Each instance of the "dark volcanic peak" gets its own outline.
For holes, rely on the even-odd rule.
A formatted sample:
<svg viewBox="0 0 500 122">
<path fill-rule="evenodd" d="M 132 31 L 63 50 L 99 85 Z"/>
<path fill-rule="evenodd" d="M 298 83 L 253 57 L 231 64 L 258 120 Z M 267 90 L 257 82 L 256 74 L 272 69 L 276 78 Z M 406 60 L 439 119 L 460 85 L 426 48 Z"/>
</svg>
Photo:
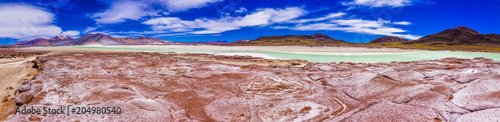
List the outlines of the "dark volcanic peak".
<svg viewBox="0 0 500 122">
<path fill-rule="evenodd" d="M 457 30 L 463 33 L 478 34 L 482 34 L 470 28 L 462 26 L 458 26 L 460 27 L 457 27 L 450 30 Z"/>
<path fill-rule="evenodd" d="M 329 36 L 324 34 L 316 33 L 317 34 L 313 34 L 312 37 L 314 38 L 318 38 L 331 39 L 335 39 Z"/>
<path fill-rule="evenodd" d="M 437 45 L 441 44 L 450 45 L 466 45 L 487 44 L 493 44 L 497 45 L 500 44 L 500 40 L 497 35 L 498 34 L 492 34 L 484 35 L 472 29 L 465 27 L 460 26 L 462 27 L 458 27 L 450 29 L 445 30 L 435 34 L 426 36 L 414 41 L 405 42 L 405 44 L 424 44 Z"/>
<path fill-rule="evenodd" d="M 499 40 L 500 40 L 500 35 L 498 34 L 486 34 L 485 36 L 492 39 Z"/>
<path fill-rule="evenodd" d="M 444 30 L 444 31 L 431 35 L 430 36 L 432 37 L 436 37 L 445 38 L 450 41 L 454 39 L 455 38 L 460 37 L 464 37 L 478 34 L 482 34 L 472 29 L 465 27 L 456 27 L 456 28 Z M 424 37 L 425 38 L 429 36 Z"/>
<path fill-rule="evenodd" d="M 373 40 L 367 43 L 379 43 L 394 42 L 406 42 L 410 40 L 408 40 L 403 38 L 391 36 L 387 36 L 385 37 L 381 37 Z"/>
</svg>

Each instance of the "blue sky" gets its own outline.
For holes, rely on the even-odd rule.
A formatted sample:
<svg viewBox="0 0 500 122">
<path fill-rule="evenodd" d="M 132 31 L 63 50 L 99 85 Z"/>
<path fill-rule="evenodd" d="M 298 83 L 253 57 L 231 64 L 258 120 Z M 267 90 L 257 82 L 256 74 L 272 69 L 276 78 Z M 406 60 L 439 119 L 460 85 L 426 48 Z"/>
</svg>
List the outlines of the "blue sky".
<svg viewBox="0 0 500 122">
<path fill-rule="evenodd" d="M 149 1 L 131 0 L 80 0 L 76 1 L 62 0 L 10 0 L 8 1 L 0 1 L 0 44 L 11 44 L 21 40 L 30 40 L 36 38 L 48 38 L 58 35 L 66 35 L 76 38 L 89 33 L 104 33 L 116 37 L 131 36 L 129 37 L 146 36 L 160 38 L 170 41 L 213 41 L 222 40 L 233 41 L 241 39 L 255 39 L 261 36 L 282 35 L 309 35 L 320 32 L 345 41 L 363 43 L 382 36 L 398 36 L 412 40 L 447 29 L 462 26 L 470 27 L 484 34 L 493 33 L 500 34 L 500 0 L 357 0 L 221 0 L 153 0 Z"/>
</svg>

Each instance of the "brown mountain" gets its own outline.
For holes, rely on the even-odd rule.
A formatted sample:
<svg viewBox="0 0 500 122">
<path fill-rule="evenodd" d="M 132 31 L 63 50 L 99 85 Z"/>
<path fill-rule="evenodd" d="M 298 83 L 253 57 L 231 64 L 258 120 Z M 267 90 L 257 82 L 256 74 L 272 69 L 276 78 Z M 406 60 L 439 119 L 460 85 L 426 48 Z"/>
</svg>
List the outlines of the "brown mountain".
<svg viewBox="0 0 500 122">
<path fill-rule="evenodd" d="M 170 43 L 162 39 L 157 38 L 143 37 L 143 36 L 135 38 L 128 37 L 120 38 L 114 38 L 108 35 L 98 33 L 96 34 L 88 34 L 77 39 L 76 39 L 55 44 L 53 45 L 57 46 L 61 46 L 80 45 L 158 45 L 167 44 Z"/>
<path fill-rule="evenodd" d="M 41 46 L 69 46 L 82 45 L 80 46 L 87 45 L 158 45 L 167 44 L 171 43 L 161 39 L 157 38 L 143 37 L 143 36 L 135 38 L 128 37 L 122 38 L 114 38 L 104 34 L 99 33 L 95 34 L 88 34 L 77 39 L 73 39 L 69 37 L 65 36 L 57 36 L 51 39 L 46 39 L 40 38 L 30 41 L 21 41 L 13 45 Z"/>
<path fill-rule="evenodd" d="M 36 46 L 50 46 L 54 43 L 58 41 L 72 40 L 72 38 L 67 36 L 56 36 L 50 39 L 39 38 L 29 41 L 20 41 L 12 45 L 19 45 Z"/>
<path fill-rule="evenodd" d="M 180 42 L 180 43 L 188 45 L 214 45 L 227 44 L 232 43 L 232 42 L 221 40 L 217 41 L 210 41 L 194 42 Z"/>
<path fill-rule="evenodd" d="M 266 36 L 258 38 L 254 40 L 249 41 L 237 42 L 233 44 L 235 45 L 317 45 L 321 45 L 335 43 L 347 43 L 346 41 L 335 39 L 327 35 L 321 34 L 316 34 L 312 35 L 295 35 L 275 36 Z"/>
<path fill-rule="evenodd" d="M 456 28 L 444 30 L 444 31 L 431 35 L 426 36 L 414 41 L 405 42 L 402 44 L 414 44 L 435 45 L 492 45 L 490 44 L 499 45 L 500 43 L 500 35 L 496 34 L 490 34 L 484 35 L 472 29 L 465 27 L 456 27 Z"/>
<path fill-rule="evenodd" d="M 406 42 L 410 40 L 408 40 L 403 38 L 391 36 L 387 36 L 385 37 L 381 37 L 373 40 L 367 43 L 380 43 L 395 42 Z"/>
<path fill-rule="evenodd" d="M 34 45 L 38 46 L 43 45 L 44 43 L 48 43 L 49 41 L 49 39 L 39 38 L 29 41 L 20 41 L 12 45 L 32 45 L 36 46 Z M 44 45 L 48 45 L 46 44 Z"/>
<path fill-rule="evenodd" d="M 194 42 L 177 42 L 177 44 L 186 45 L 221 45 L 234 43 L 243 42 L 252 41 L 248 39 L 240 39 L 242 40 L 230 41 L 221 40 L 217 41 L 210 41 Z"/>
</svg>

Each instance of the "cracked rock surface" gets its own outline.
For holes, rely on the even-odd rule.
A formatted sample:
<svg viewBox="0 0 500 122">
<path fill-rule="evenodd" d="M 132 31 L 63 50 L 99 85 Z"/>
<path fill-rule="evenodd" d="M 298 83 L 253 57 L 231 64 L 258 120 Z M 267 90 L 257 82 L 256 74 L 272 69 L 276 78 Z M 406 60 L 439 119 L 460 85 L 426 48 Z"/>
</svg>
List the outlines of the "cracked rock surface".
<svg viewBox="0 0 500 122">
<path fill-rule="evenodd" d="M 234 65 L 179 57 L 178 54 L 140 53 L 84 53 L 82 54 L 67 54 L 53 55 L 39 58 L 44 62 L 41 73 L 32 80 L 18 88 L 22 91 L 16 100 L 20 106 L 51 105 L 76 106 L 120 106 L 123 114 L 97 115 L 93 114 L 81 115 L 10 115 L 6 120 L 19 121 L 37 120 L 48 121 L 138 121 L 296 121 L 470 121 L 475 120 L 500 121 L 500 62 L 482 58 L 468 59 L 447 58 L 439 60 L 381 63 L 310 63 L 303 67 L 283 66 Z"/>
</svg>

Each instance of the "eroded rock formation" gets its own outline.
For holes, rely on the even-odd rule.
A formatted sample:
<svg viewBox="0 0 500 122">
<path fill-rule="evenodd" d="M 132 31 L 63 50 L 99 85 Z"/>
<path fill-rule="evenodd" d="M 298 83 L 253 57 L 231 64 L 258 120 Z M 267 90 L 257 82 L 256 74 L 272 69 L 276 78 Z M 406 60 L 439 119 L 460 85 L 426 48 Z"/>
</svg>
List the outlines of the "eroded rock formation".
<svg viewBox="0 0 500 122">
<path fill-rule="evenodd" d="M 183 58 L 177 54 L 141 53 L 117 53 L 111 54 L 86 53 L 82 54 L 66 54 L 41 57 L 43 71 L 34 79 L 19 87 L 20 94 L 15 101 L 24 106 L 42 105 L 85 106 L 117 106 L 122 108 L 123 114 L 98 115 L 94 114 L 80 115 L 10 115 L 6 120 L 29 120 L 34 118 L 38 120 L 49 121 L 63 120 L 68 121 L 133 121 L 137 120 L 146 121 L 313 121 L 443 121 L 498 120 L 500 116 L 498 108 L 500 104 L 500 62 L 482 58 L 470 59 L 449 58 L 440 60 L 382 63 L 367 64 L 363 63 L 311 63 L 302 67 L 290 66 L 279 66 L 237 65 Z M 31 99 L 28 103 L 25 99 Z"/>
</svg>

